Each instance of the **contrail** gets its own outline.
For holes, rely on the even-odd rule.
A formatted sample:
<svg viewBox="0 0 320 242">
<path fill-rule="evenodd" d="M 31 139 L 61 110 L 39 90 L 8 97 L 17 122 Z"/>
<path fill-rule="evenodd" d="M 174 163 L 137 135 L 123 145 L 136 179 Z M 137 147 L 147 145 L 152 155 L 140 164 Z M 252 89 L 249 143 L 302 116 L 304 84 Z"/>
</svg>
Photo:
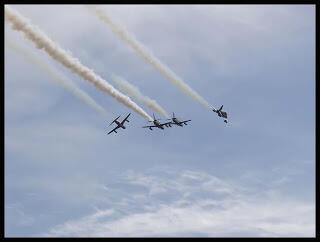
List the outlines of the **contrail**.
<svg viewBox="0 0 320 242">
<path fill-rule="evenodd" d="M 25 37 L 30 40 L 35 44 L 37 48 L 42 49 L 49 55 L 64 66 L 80 76 L 84 79 L 88 81 L 95 86 L 100 90 L 110 95 L 120 102 L 124 104 L 151 122 L 153 120 L 146 112 L 129 98 L 117 90 L 111 85 L 106 81 L 96 74 L 90 69 L 81 64 L 79 60 L 75 58 L 70 55 L 63 49 L 55 43 L 44 33 L 36 27 L 31 24 L 29 20 L 28 20 L 15 10 L 5 5 L 5 19 L 11 23 L 12 29 L 23 32 Z"/>
<path fill-rule="evenodd" d="M 113 75 L 111 75 L 112 80 L 117 84 L 118 88 L 129 96 L 136 98 L 139 102 L 147 106 L 158 113 L 167 118 L 169 118 L 169 116 L 165 111 L 156 101 L 151 99 L 148 97 L 143 95 L 138 88 L 131 84 L 123 78 L 119 76 Z"/>
<path fill-rule="evenodd" d="M 77 97 L 85 102 L 92 107 L 106 118 L 112 117 L 86 93 L 75 85 L 72 81 L 68 79 L 52 67 L 49 67 L 49 65 L 38 58 L 38 57 L 12 41 L 7 36 L 5 39 L 5 44 L 7 48 L 14 51 L 19 54 L 23 56 L 25 60 L 33 62 L 39 69 L 41 71 L 49 76 L 53 80 L 72 93 Z"/>
<path fill-rule="evenodd" d="M 134 49 L 144 60 L 148 62 L 158 70 L 162 74 L 173 84 L 186 94 L 192 98 L 199 103 L 212 110 L 214 108 L 189 86 L 186 83 L 164 64 L 158 59 L 144 46 L 133 36 L 126 31 L 124 27 L 118 24 L 113 22 L 112 18 L 104 11 L 100 8 L 90 5 L 86 5 L 86 8 L 95 14 L 100 20 L 109 25 L 113 33 L 117 35 Z"/>
</svg>

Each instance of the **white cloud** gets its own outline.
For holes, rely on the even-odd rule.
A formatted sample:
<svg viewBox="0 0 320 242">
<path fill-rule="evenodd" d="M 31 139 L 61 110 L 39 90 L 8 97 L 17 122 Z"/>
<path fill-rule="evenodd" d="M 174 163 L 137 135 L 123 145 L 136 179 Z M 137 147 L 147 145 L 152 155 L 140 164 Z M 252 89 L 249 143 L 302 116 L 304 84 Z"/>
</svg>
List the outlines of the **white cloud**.
<svg viewBox="0 0 320 242">
<path fill-rule="evenodd" d="M 68 236 L 91 237 L 136 237 L 145 236 L 149 237 L 158 236 L 187 236 L 194 234 L 211 237 L 248 236 L 273 236 L 277 237 L 304 236 L 310 237 L 314 236 L 315 230 L 314 216 L 315 211 L 314 204 L 305 203 L 285 197 L 275 191 L 263 192 L 241 190 L 238 186 L 223 181 L 218 178 L 202 172 L 183 171 L 168 176 L 157 176 L 139 173 L 130 172 L 124 176 L 128 184 L 139 185 L 148 188 L 149 192 L 148 198 L 134 193 L 127 197 L 127 201 L 140 204 L 144 211 L 136 211 L 128 207 L 124 207 L 127 203 L 121 203 L 121 209 L 126 211 L 126 215 L 113 216 L 120 208 L 119 204 L 114 204 L 112 209 L 99 210 L 83 218 L 66 222 L 51 229 L 45 236 Z M 168 202 L 164 202 L 155 197 L 161 193 L 167 193 L 172 190 L 178 194 L 175 200 Z M 225 189 L 227 186 L 229 191 L 221 196 L 220 191 Z M 188 180 L 197 181 L 193 186 Z M 185 193 L 189 193 L 189 197 L 183 197 Z M 212 185 L 212 189 L 208 189 L 208 184 Z"/>
</svg>

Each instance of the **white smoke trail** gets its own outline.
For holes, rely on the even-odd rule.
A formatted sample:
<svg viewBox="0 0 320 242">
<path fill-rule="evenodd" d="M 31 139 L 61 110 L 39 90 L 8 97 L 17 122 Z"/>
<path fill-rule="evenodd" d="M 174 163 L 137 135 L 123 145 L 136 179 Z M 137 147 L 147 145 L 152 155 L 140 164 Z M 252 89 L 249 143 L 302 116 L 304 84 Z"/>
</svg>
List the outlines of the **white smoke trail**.
<svg viewBox="0 0 320 242">
<path fill-rule="evenodd" d="M 68 79 L 52 67 L 49 67 L 49 65 L 38 58 L 33 54 L 17 44 L 10 40 L 6 36 L 5 41 L 5 46 L 9 49 L 14 51 L 19 54 L 23 56 L 25 60 L 33 62 L 39 69 L 41 71 L 46 74 L 54 81 L 72 93 L 77 97 L 85 102 L 92 107 L 106 118 L 112 117 L 86 93 L 75 85 L 72 81 Z"/>
<path fill-rule="evenodd" d="M 113 81 L 117 84 L 118 88 L 129 96 L 136 98 L 139 102 L 147 106 L 158 113 L 167 118 L 169 118 L 169 116 L 166 112 L 157 102 L 142 94 L 138 88 L 131 84 L 123 78 L 119 76 L 113 75 L 111 77 Z"/>
<path fill-rule="evenodd" d="M 103 79 L 88 68 L 81 64 L 79 60 L 69 55 L 65 50 L 60 47 L 55 43 L 40 30 L 31 24 L 29 21 L 16 11 L 5 5 L 5 17 L 6 21 L 10 22 L 13 29 L 18 31 L 22 31 L 25 37 L 30 40 L 35 44 L 37 48 L 42 49 L 49 55 L 54 59 L 73 72 L 77 74 L 94 85 L 100 90 L 110 95 L 120 102 L 124 104 L 151 122 L 153 120 L 146 112 L 129 98 L 117 90 L 111 85 Z"/>
<path fill-rule="evenodd" d="M 199 103 L 212 110 L 214 108 L 189 86 L 179 77 L 158 59 L 148 50 L 133 36 L 126 31 L 124 27 L 118 24 L 114 23 L 109 15 L 104 11 L 102 9 L 92 5 L 87 5 L 86 8 L 92 12 L 101 20 L 109 25 L 113 33 L 117 35 L 134 49 L 144 60 L 148 62 L 153 66 L 177 87 L 189 96 Z"/>
</svg>

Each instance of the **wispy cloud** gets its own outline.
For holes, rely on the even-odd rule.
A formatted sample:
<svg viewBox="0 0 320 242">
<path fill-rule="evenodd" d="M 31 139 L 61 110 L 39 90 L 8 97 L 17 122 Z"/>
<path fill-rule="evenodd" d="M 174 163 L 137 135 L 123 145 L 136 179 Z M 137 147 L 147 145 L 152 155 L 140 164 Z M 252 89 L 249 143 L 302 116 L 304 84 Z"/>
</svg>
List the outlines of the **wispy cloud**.
<svg viewBox="0 0 320 242">
<path fill-rule="evenodd" d="M 112 116 L 108 113 L 99 105 L 84 91 L 77 87 L 75 83 L 68 79 L 57 70 L 50 66 L 44 61 L 40 59 L 34 54 L 31 52 L 29 52 L 21 46 L 16 43 L 7 37 L 5 39 L 5 43 L 7 48 L 12 50 L 24 57 L 25 60 L 32 62 L 38 67 L 38 69 L 46 74 L 54 81 L 59 84 L 63 87 L 68 90 L 74 95 L 86 103 L 97 111 L 101 114 L 106 118 L 110 118 Z"/>
<path fill-rule="evenodd" d="M 114 204 L 112 209 L 100 209 L 92 214 L 77 220 L 68 221 L 51 229 L 45 236 L 74 236 L 113 237 L 123 236 L 127 237 L 146 236 L 186 236 L 195 235 L 219 237 L 232 236 L 314 236 L 315 229 L 314 218 L 314 205 L 291 199 L 282 195 L 275 191 L 263 192 L 251 191 L 203 172 L 184 171 L 164 176 L 131 172 L 126 173 L 123 177 L 127 185 L 135 185 L 144 187 L 148 190 L 148 194 L 138 193 L 129 194 L 122 203 Z M 137 211 L 128 205 L 131 203 L 138 203 L 143 207 L 143 211 Z M 161 199 L 160 194 L 166 198 L 166 203 Z M 125 214 L 117 214 L 121 209 Z M 167 198 L 174 195 L 174 199 Z"/>
<path fill-rule="evenodd" d="M 22 205 L 18 203 L 13 204 L 7 205 L 4 207 L 6 208 L 6 212 L 8 215 L 16 217 L 15 218 L 15 223 L 20 226 L 30 226 L 34 224 L 35 220 L 31 215 L 27 214 L 23 211 Z"/>
</svg>

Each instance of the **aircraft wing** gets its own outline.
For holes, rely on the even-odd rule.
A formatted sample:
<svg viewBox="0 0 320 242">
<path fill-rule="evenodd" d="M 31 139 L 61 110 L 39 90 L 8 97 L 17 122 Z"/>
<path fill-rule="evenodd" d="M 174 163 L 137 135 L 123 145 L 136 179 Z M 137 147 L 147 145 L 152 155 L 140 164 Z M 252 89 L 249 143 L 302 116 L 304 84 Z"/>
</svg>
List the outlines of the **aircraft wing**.
<svg viewBox="0 0 320 242">
<path fill-rule="evenodd" d="M 123 123 L 127 120 L 131 113 L 129 113 L 126 117 L 121 123 L 121 124 L 125 124 Z"/>
<path fill-rule="evenodd" d="M 192 120 L 186 120 L 184 121 L 179 122 L 182 123 L 186 123 Z"/>
<path fill-rule="evenodd" d="M 150 128 L 154 127 L 158 127 L 154 125 L 149 125 L 151 126 L 144 126 L 141 128 L 149 128 L 152 127 Z"/>
<path fill-rule="evenodd" d="M 120 127 L 121 126 L 118 126 L 116 127 L 109 132 L 108 131 L 108 135 L 113 132 L 116 132 L 114 131 Z"/>
</svg>

